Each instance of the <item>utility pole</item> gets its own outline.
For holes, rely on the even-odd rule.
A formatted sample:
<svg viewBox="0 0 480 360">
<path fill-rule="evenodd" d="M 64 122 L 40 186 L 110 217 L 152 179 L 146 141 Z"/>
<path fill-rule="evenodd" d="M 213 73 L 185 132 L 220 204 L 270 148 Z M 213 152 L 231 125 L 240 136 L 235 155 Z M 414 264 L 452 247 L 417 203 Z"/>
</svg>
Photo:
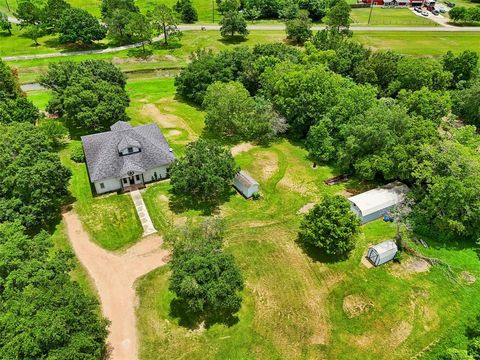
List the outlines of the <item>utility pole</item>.
<svg viewBox="0 0 480 360">
<path fill-rule="evenodd" d="M 371 0 L 370 12 L 369 13 L 368 24 L 370 24 L 371 17 L 373 9 L 374 1 L 375 0 Z"/>
<path fill-rule="evenodd" d="M 215 0 L 212 0 L 212 23 L 215 23 L 215 17 L 214 12 L 215 14 Z"/>
</svg>

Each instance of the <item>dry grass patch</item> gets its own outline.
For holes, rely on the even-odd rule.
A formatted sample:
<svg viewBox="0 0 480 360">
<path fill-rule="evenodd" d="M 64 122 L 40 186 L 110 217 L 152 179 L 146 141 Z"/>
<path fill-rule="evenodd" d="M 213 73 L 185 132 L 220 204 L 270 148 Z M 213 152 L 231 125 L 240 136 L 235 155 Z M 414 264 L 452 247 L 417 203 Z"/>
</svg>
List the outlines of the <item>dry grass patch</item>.
<svg viewBox="0 0 480 360">
<path fill-rule="evenodd" d="M 145 104 L 142 108 L 142 114 L 152 119 L 156 122 L 163 128 L 170 128 L 183 127 L 183 120 L 175 115 L 162 113 L 157 107 L 156 105 L 152 104 Z"/>
<path fill-rule="evenodd" d="M 247 152 L 253 148 L 254 148 L 254 145 L 250 143 L 241 143 L 231 148 L 231 152 L 232 156 L 235 156 L 244 152 Z"/>
<path fill-rule="evenodd" d="M 428 272 L 431 266 L 428 262 L 422 259 L 414 257 L 412 257 L 407 260 L 399 264 L 394 264 L 396 263 L 391 264 L 390 269 L 391 274 L 397 277 L 404 278 L 415 274 Z"/>
<path fill-rule="evenodd" d="M 359 316 L 370 311 L 375 307 L 372 301 L 360 295 L 356 294 L 352 294 L 345 297 L 343 301 L 343 305 L 342 307 L 344 311 L 348 318 L 354 318 Z"/>
<path fill-rule="evenodd" d="M 260 174 L 261 180 L 265 182 L 269 180 L 279 169 L 279 161 L 278 156 L 275 152 L 269 151 L 259 151 L 254 154 L 254 165 L 257 170 Z"/>
</svg>

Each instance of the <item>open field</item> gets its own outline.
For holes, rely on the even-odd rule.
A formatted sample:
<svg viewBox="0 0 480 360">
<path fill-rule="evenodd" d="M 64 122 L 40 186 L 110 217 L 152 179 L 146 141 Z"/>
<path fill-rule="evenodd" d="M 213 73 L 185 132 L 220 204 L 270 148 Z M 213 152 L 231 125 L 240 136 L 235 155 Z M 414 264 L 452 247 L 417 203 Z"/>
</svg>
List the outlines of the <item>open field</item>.
<svg viewBox="0 0 480 360">
<path fill-rule="evenodd" d="M 415 15 L 408 9 L 385 8 L 379 7 L 373 7 L 370 23 L 368 23 L 368 20 L 371 8 L 358 8 L 352 9 L 351 16 L 352 21 L 351 26 L 395 26 L 416 26 L 414 27 L 425 26 L 431 27 L 440 25 L 430 20 Z"/>
<path fill-rule="evenodd" d="M 390 49 L 403 54 L 419 56 L 440 56 L 450 50 L 456 53 L 466 50 L 480 51 L 480 34 L 475 32 L 455 33 L 421 32 L 401 32 L 396 33 L 380 32 L 366 32 L 356 31 L 353 38 L 374 49 Z"/>
<path fill-rule="evenodd" d="M 261 183 L 262 200 L 249 202 L 234 192 L 218 213 L 227 221 L 226 250 L 234 255 L 246 278 L 243 307 L 238 315 L 238 322 L 232 325 L 216 324 L 205 330 L 196 330 L 183 326 L 182 318 L 169 306 L 175 295 L 168 291 L 169 268 L 151 272 L 137 284 L 140 303 L 137 313 L 139 321 L 141 359 L 157 359 L 159 354 L 167 358 L 202 359 L 206 358 L 265 359 L 279 358 L 384 359 L 408 359 L 430 346 L 450 346 L 449 342 L 459 341 L 467 320 L 480 312 L 480 305 L 476 300 L 480 287 L 478 282 L 470 285 L 449 280 L 440 267 L 416 273 L 413 259 L 404 256 L 402 265 L 392 264 L 369 270 L 359 263 L 367 245 L 395 236 L 392 225 L 377 221 L 364 226 L 357 247 L 349 260 L 331 264 L 308 249 L 302 249 L 296 241 L 296 234 L 301 216 L 296 213 L 304 204 L 319 201 L 326 192 L 357 191 L 359 184 L 354 182 L 328 187 L 322 181 L 336 174 L 335 169 L 325 166 L 312 169 L 305 150 L 295 144 L 284 140 L 267 147 L 254 147 L 236 156 L 237 163 Z M 133 103 L 129 113 L 136 124 L 154 120 L 162 127 L 177 154 L 182 152 L 186 141 L 200 135 L 203 116 L 197 109 L 175 98 L 172 79 L 145 79 L 145 92 L 141 92 L 143 80 L 138 79 L 127 84 Z M 151 185 L 142 193 L 155 225 L 162 231 L 172 224 L 182 225 L 188 218 L 196 219 L 201 215 L 197 210 L 179 211 L 169 205 L 169 182 Z M 429 239 L 430 248 L 418 250 L 448 262 L 457 273 L 468 271 L 478 278 L 480 262 L 474 248 L 453 244 L 446 246 Z M 365 308 L 365 312 L 348 316 L 350 308 L 344 305 L 345 298 L 355 300 L 353 305 Z"/>
</svg>

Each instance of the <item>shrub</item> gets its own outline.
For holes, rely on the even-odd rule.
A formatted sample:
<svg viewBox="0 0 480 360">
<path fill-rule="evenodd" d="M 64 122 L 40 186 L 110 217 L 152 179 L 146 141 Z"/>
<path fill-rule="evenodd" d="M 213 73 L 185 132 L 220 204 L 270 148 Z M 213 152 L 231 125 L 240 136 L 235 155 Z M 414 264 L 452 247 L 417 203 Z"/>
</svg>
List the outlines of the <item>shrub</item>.
<svg viewBox="0 0 480 360">
<path fill-rule="evenodd" d="M 79 163 L 83 163 L 85 160 L 85 158 L 82 144 L 80 143 L 76 143 L 72 148 L 70 156 L 70 159 L 75 162 Z"/>
</svg>

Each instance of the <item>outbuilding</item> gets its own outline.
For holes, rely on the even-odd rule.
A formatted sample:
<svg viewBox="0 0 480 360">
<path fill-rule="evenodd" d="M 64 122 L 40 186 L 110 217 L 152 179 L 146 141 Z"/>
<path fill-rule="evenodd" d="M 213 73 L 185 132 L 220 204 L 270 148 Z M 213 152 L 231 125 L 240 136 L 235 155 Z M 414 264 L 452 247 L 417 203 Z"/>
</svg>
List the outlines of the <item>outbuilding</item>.
<svg viewBox="0 0 480 360">
<path fill-rule="evenodd" d="M 247 199 L 251 197 L 259 191 L 259 185 L 249 174 L 244 171 L 239 171 L 236 175 L 234 179 L 234 187 Z"/>
<path fill-rule="evenodd" d="M 360 219 L 363 224 L 381 217 L 403 201 L 409 189 L 405 184 L 398 182 L 393 182 L 378 188 L 348 198 L 351 204 L 351 209 Z"/>
<path fill-rule="evenodd" d="M 367 258 L 373 265 L 378 266 L 383 264 L 393 259 L 398 250 L 395 242 L 391 240 L 388 240 L 373 246 L 369 247 L 367 254 Z"/>
</svg>

